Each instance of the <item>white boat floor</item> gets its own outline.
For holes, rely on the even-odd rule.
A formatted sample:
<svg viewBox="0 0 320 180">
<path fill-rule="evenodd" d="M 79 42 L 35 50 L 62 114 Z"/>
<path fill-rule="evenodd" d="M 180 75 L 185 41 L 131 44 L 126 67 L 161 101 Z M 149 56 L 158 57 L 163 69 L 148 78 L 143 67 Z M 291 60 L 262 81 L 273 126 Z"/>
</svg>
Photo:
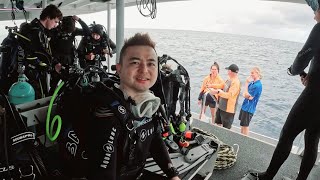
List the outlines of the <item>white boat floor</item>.
<svg viewBox="0 0 320 180">
<path fill-rule="evenodd" d="M 260 171 L 264 171 L 268 166 L 275 148 L 275 146 L 253 138 L 244 136 L 239 133 L 220 127 L 211 125 L 207 123 L 194 119 L 192 125 L 193 127 L 197 127 L 204 130 L 214 134 L 223 142 L 230 145 L 237 144 L 239 145 L 240 149 L 239 149 L 237 161 L 234 166 L 228 169 L 224 170 L 214 170 L 210 180 L 240 180 L 246 172 L 250 169 L 254 169 Z M 283 176 L 295 179 L 297 175 L 301 161 L 301 156 L 291 153 L 285 163 L 284 163 L 275 177 L 274 180 L 281 180 Z M 318 165 L 313 168 L 311 173 L 308 178 L 308 180 L 320 180 L 320 166 Z"/>
</svg>

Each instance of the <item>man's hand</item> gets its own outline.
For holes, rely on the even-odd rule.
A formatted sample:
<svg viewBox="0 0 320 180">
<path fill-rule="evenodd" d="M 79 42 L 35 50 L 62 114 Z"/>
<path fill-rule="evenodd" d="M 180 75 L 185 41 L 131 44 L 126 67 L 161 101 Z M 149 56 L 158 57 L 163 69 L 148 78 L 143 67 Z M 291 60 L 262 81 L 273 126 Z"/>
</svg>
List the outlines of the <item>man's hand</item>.
<svg viewBox="0 0 320 180">
<path fill-rule="evenodd" d="M 55 65 L 55 71 L 58 73 L 60 73 L 62 68 L 62 65 L 59 63 Z"/>
<path fill-rule="evenodd" d="M 305 86 L 308 84 L 308 80 L 309 76 L 307 75 L 305 76 L 300 76 L 301 83 Z"/>
<path fill-rule="evenodd" d="M 201 105 L 202 104 L 202 100 L 198 100 L 198 105 Z"/>
<path fill-rule="evenodd" d="M 85 58 L 88 60 L 93 60 L 95 57 L 96 56 L 92 53 L 91 53 L 87 55 L 85 55 Z"/>
<path fill-rule="evenodd" d="M 213 84 L 206 84 L 206 88 L 212 88 L 213 86 Z"/>
<path fill-rule="evenodd" d="M 243 97 L 247 99 L 252 100 L 253 98 L 246 90 L 243 94 Z"/>
<path fill-rule="evenodd" d="M 105 54 L 109 54 L 109 55 L 113 52 L 110 53 L 109 49 L 103 49 L 102 53 L 103 52 Z"/>
<path fill-rule="evenodd" d="M 177 176 L 173 177 L 169 180 L 182 180 Z"/>
<path fill-rule="evenodd" d="M 208 89 L 210 90 L 210 94 L 214 95 L 219 93 L 219 89 L 209 88 Z"/>
<path fill-rule="evenodd" d="M 71 17 L 76 21 L 79 21 L 80 18 L 77 16 L 75 15 Z"/>
<path fill-rule="evenodd" d="M 244 93 L 243 91 L 243 97 L 247 99 L 251 96 L 250 95 L 246 90 Z"/>
</svg>

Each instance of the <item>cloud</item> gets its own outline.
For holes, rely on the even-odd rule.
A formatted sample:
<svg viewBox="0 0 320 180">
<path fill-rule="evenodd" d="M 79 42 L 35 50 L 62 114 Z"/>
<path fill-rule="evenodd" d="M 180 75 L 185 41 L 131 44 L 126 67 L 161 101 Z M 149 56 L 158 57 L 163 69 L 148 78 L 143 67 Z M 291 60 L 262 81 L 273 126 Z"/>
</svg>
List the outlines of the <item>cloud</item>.
<svg viewBox="0 0 320 180">
<path fill-rule="evenodd" d="M 157 15 L 155 19 L 143 17 L 139 12 L 136 6 L 125 8 L 125 27 L 130 28 L 175 29 L 217 32 L 250 35 L 294 41 L 304 42 L 315 23 L 313 19 L 313 13 L 311 9 L 308 5 L 304 4 L 255 0 L 230 0 L 226 1 L 220 0 L 193 0 L 189 1 L 175 2 L 157 3 Z M 99 15 L 92 16 L 88 18 L 91 21 L 96 18 L 96 22 L 106 24 L 105 11 L 103 16 Z M 115 28 L 115 10 L 112 13 L 112 27 Z"/>
</svg>

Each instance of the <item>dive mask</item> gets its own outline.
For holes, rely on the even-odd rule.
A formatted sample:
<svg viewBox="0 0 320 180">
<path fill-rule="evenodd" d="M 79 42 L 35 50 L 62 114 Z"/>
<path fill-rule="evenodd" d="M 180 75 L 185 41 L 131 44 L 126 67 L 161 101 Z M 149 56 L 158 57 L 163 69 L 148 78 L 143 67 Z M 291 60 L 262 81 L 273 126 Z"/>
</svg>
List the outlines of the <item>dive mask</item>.
<svg viewBox="0 0 320 180">
<path fill-rule="evenodd" d="M 131 106 L 131 110 L 134 116 L 138 118 L 145 117 L 151 118 L 154 113 L 156 113 L 159 107 L 161 102 L 160 98 L 159 98 L 155 96 L 150 92 L 145 92 L 147 93 L 140 94 L 132 98 L 135 102 L 135 105 L 132 104 Z"/>
</svg>

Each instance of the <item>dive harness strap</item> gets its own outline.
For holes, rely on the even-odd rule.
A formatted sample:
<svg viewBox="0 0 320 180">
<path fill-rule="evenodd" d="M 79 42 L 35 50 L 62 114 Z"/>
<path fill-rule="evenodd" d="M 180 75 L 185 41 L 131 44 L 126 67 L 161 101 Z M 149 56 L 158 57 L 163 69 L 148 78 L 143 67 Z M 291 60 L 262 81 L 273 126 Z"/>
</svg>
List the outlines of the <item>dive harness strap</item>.
<svg viewBox="0 0 320 180">
<path fill-rule="evenodd" d="M 134 101 L 129 98 L 127 101 L 123 96 L 119 95 L 122 94 L 121 90 L 116 87 L 112 87 L 112 88 L 108 87 L 104 84 L 99 82 L 98 84 L 97 82 L 97 86 L 99 90 L 98 94 L 102 94 L 102 96 L 98 96 L 97 98 L 99 98 L 97 100 L 105 104 L 105 102 L 110 102 L 112 103 L 108 103 L 108 105 L 117 118 L 120 120 L 121 127 L 125 127 L 123 128 L 128 132 L 130 137 L 134 137 L 136 129 L 144 124 L 147 119 L 145 118 L 139 118 L 142 119 L 141 122 L 135 122 L 134 119 L 135 119 L 133 115 L 129 110 L 128 103 L 133 103 Z M 154 117 L 152 117 L 152 121 L 154 121 Z"/>
<path fill-rule="evenodd" d="M 112 111 L 119 120 L 121 125 L 128 134 L 129 137 L 125 142 L 127 148 L 128 145 L 130 150 L 134 151 L 135 147 L 135 141 L 139 138 L 135 131 L 138 126 L 139 128 L 139 124 L 144 124 L 142 123 L 137 124 L 132 120 L 134 120 L 133 115 L 129 112 L 126 110 L 130 109 L 127 104 L 128 104 L 128 101 L 123 98 L 120 94 L 122 94 L 119 89 L 113 86 L 112 88 L 107 87 L 106 85 L 102 83 L 98 83 L 97 86 L 101 88 L 96 88 L 102 91 L 97 94 L 101 93 L 105 95 L 101 96 L 97 96 L 102 99 L 97 99 L 101 102 L 112 102 L 108 104 Z M 179 173 L 176 168 L 172 167 L 165 171 L 165 173 L 169 179 L 170 178 L 178 175 Z M 133 172 L 139 172 L 139 170 L 137 170 L 144 166 L 144 163 L 143 165 L 136 168 L 139 168 L 135 170 L 130 170 Z M 157 124 L 153 117 L 153 121 L 155 125 L 155 129 L 157 126 Z M 127 156 L 124 151 L 124 157 L 128 157 Z M 133 174 L 131 173 L 127 173 L 123 175 Z M 122 169 L 122 173 L 126 170 Z M 133 152 L 128 152 L 131 153 Z"/>
<path fill-rule="evenodd" d="M 97 100 L 106 105 L 105 101 L 111 109 L 115 116 L 119 119 L 122 128 L 123 126 L 125 130 L 130 133 L 134 128 L 132 115 L 131 117 L 130 112 L 126 111 L 131 108 L 127 107 L 127 103 L 125 99 L 118 94 L 121 94 L 114 91 L 120 91 L 118 88 L 114 87 L 110 88 L 108 87 L 104 84 L 99 82 L 96 89 L 101 90 L 97 93 L 103 95 L 101 96 L 96 97 L 98 98 Z"/>
</svg>

